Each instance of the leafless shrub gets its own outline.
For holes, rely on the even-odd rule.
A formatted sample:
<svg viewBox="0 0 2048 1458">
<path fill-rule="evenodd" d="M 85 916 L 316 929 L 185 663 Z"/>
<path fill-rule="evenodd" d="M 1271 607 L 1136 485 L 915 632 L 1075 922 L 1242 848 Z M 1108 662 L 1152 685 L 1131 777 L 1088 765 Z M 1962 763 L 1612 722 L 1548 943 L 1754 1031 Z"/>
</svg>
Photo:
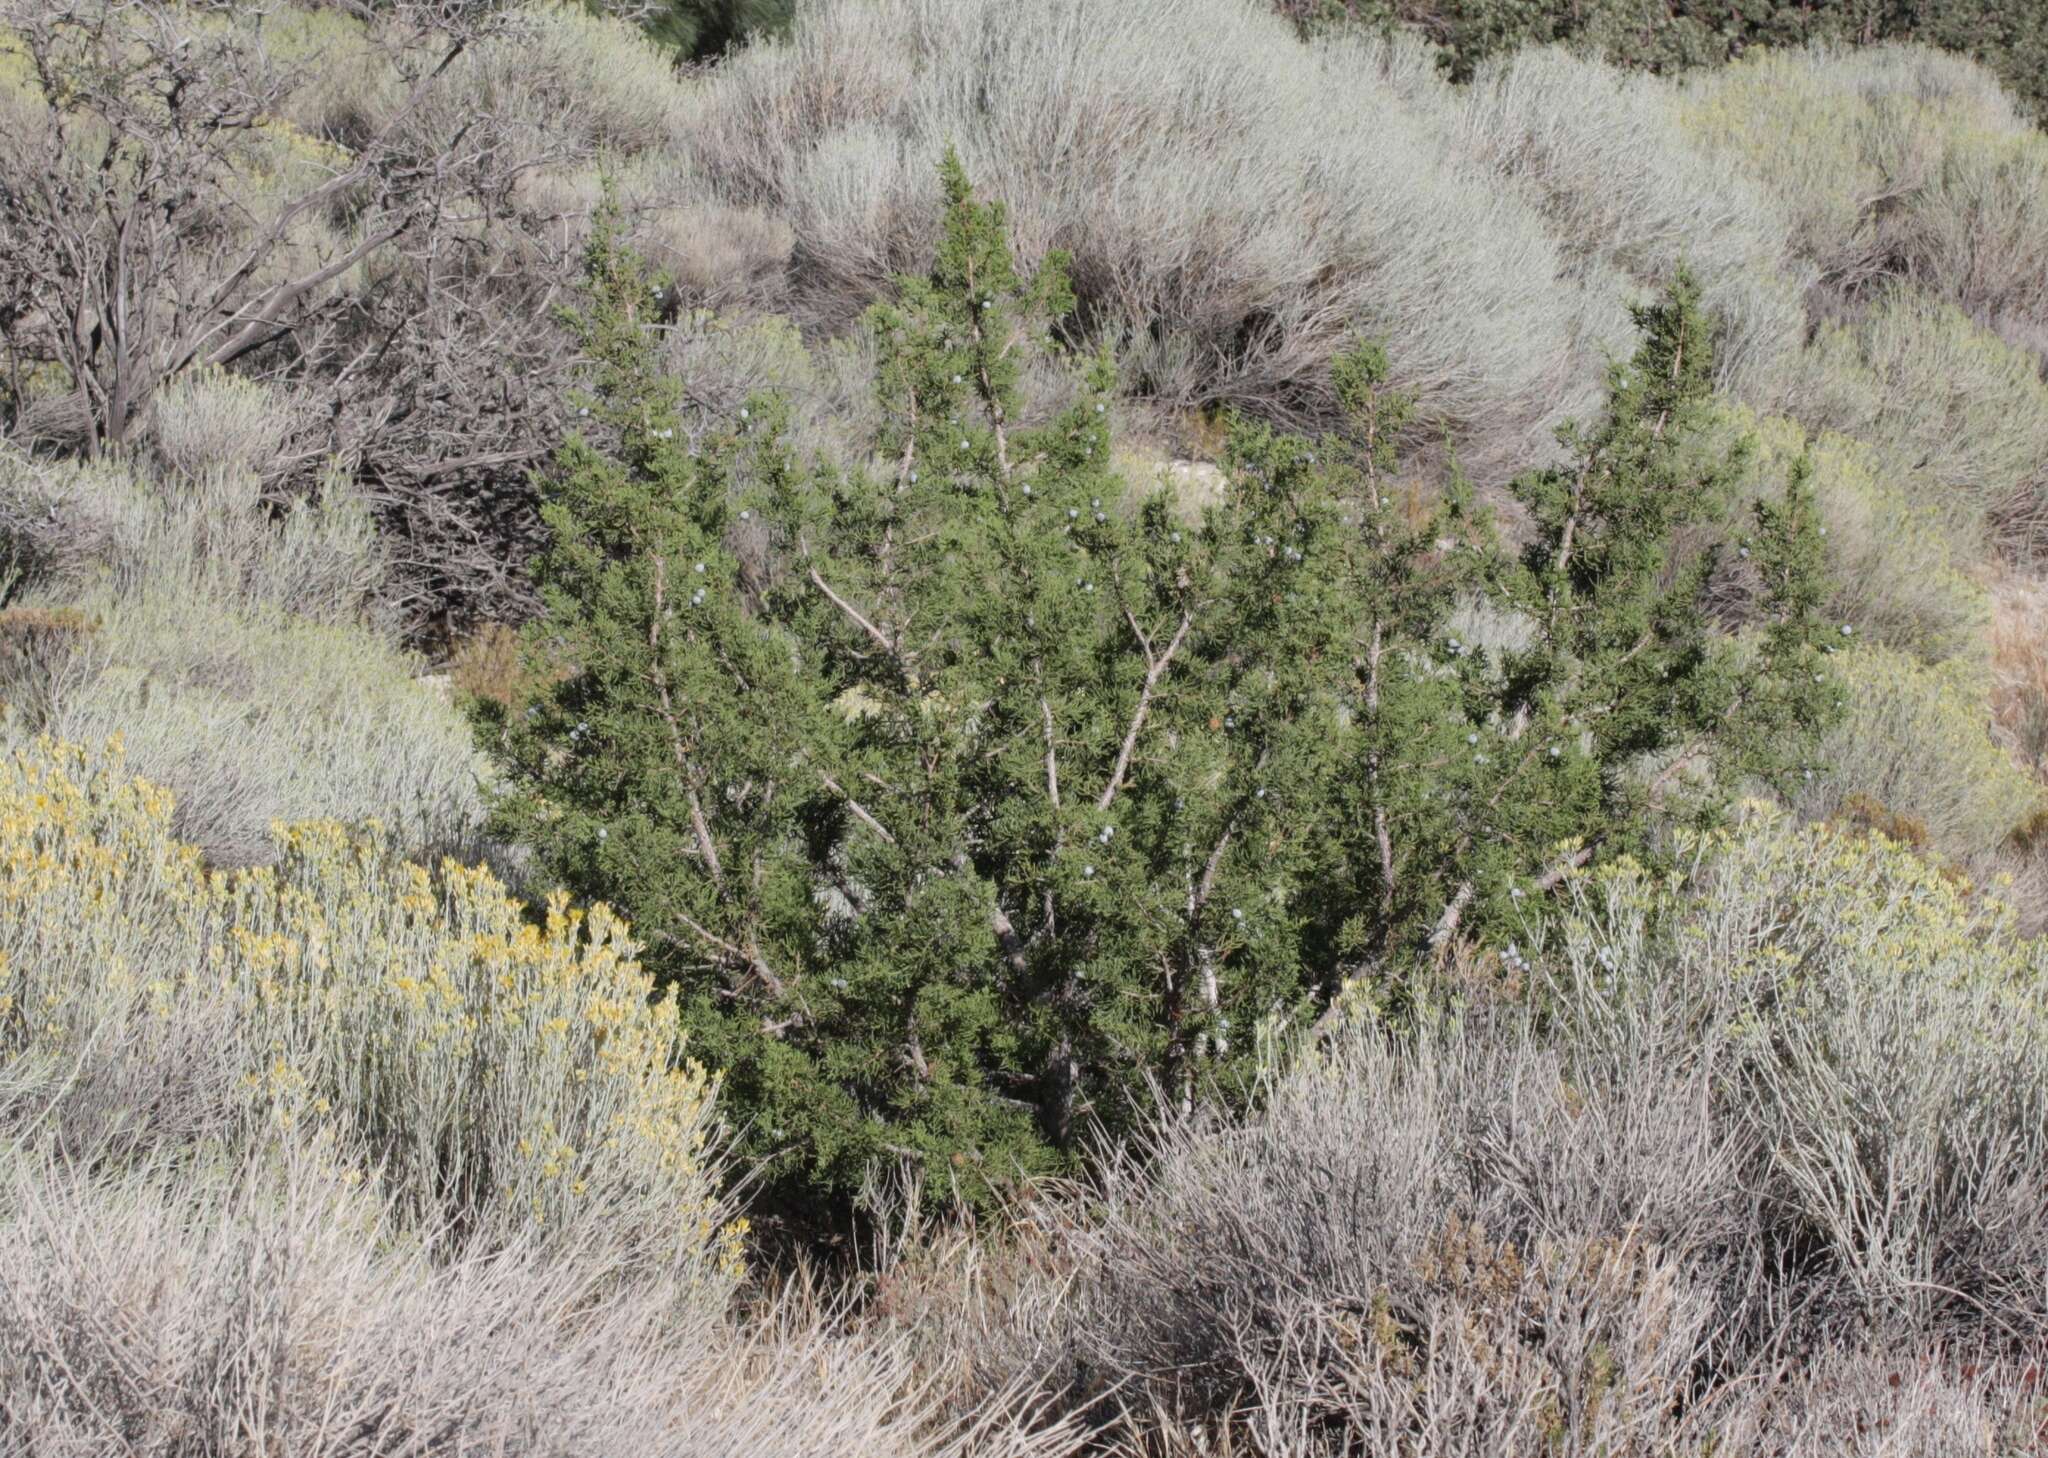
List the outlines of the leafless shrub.
<svg viewBox="0 0 2048 1458">
<path fill-rule="evenodd" d="M 9 202 L 0 255 L 31 299 L 33 316 L 11 318 L 7 340 L 16 352 L 46 351 L 72 378 L 89 421 L 88 454 L 123 446 L 161 385 L 193 365 L 229 366 L 288 336 L 333 300 L 330 282 L 439 214 L 452 180 L 476 155 L 444 155 L 426 169 L 400 145 L 400 121 L 351 154 L 281 135 L 272 122 L 295 82 L 260 43 L 262 12 L 210 24 L 173 6 L 66 0 L 58 5 L 14 3 L 0 13 L 34 78 L 40 125 L 10 134 L 0 165 Z M 287 256 L 298 222 L 346 201 L 357 223 L 339 254 L 278 277 L 268 271 Z M 446 36 L 440 61 L 425 68 L 400 118 L 408 118 L 428 96 L 433 79 L 479 37 L 473 33 Z M 243 178 L 259 164 L 279 180 L 278 196 L 250 198 Z"/>
<path fill-rule="evenodd" d="M 15 0 L 0 15 L 29 78 L 0 146 L 0 272 L 13 292 L 0 301 L 0 338 L 9 372 L 5 426 L 36 449 L 92 455 L 120 448 L 145 428 L 163 390 L 187 371 L 208 366 L 274 382 L 308 408 L 288 447 L 256 463 L 268 491 L 311 492 L 334 464 L 355 477 L 389 530 L 389 596 L 416 633 L 438 618 L 517 613 L 532 605 L 520 566 L 538 531 L 524 472 L 557 439 L 557 394 L 570 350 L 553 310 L 573 271 L 581 221 L 535 215 L 517 203 L 518 180 L 536 167 L 580 161 L 597 147 L 650 146 L 667 138 L 677 94 L 653 56 L 632 50 L 600 65 L 615 27 L 575 13 L 490 3 L 403 4 L 307 14 L 273 6 L 197 10 L 160 0 L 67 0 L 59 6 Z"/>
<path fill-rule="evenodd" d="M 1716 1403 L 1715 1451 L 1750 1458 L 1885 1458 L 1900 1454 L 2038 1454 L 2048 1442 L 2048 1424 L 2044 1424 L 2040 1358 L 1975 1358 L 1921 1351 L 1909 1337 L 1888 1350 L 1874 1342 L 1861 1351 L 1841 1347 L 1813 1353 L 1769 1380 L 1748 1384 Z"/>
<path fill-rule="evenodd" d="M 1231 1429 L 1256 1452 L 1536 1452 L 1555 1440 L 1575 1451 L 1628 1451 L 1640 1435 L 1672 1431 L 1689 1382 L 1715 1341 L 1719 1264 L 1733 1256 L 1751 1219 L 1737 1174 L 1748 1151 L 1713 1124 L 1709 1099 L 1710 1051 L 1675 1069 L 1638 1056 L 1580 1072 L 1517 1033 L 1472 1031 L 1405 1050 L 1370 1032 L 1345 1032 L 1274 1085 L 1263 1109 L 1243 1126 L 1174 1124 L 1148 1152 L 1111 1170 L 1099 1222 L 1076 1235 L 1090 1259 L 1074 1319 L 1078 1367 L 1136 1430 Z"/>
</svg>

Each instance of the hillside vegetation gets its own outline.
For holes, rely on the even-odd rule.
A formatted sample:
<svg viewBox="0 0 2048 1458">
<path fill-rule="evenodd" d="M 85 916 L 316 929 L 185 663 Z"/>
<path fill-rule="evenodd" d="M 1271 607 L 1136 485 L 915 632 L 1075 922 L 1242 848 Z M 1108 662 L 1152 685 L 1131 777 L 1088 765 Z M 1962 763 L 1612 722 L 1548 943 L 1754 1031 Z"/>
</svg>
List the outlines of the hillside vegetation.
<svg viewBox="0 0 2048 1458">
<path fill-rule="evenodd" d="M 0 1432 L 23 1454 L 1565 1455 L 2022 1454 L 2048 1448 L 2048 141 L 2026 7 L 1666 7 L 939 0 L 665 3 L 0 0 Z"/>
<path fill-rule="evenodd" d="M 1653 8 L 1612 0 L 1567 5 L 1494 0 L 1271 0 L 1271 8 L 1307 33 L 1342 27 L 1408 30 L 1438 47 L 1438 64 L 1453 80 L 1468 81 L 1480 66 L 1501 54 L 1536 45 L 1563 44 L 1622 67 L 1668 74 L 1717 65 L 1759 46 L 1786 48 L 1814 43 L 1865 44 L 1882 41 L 1914 41 L 1969 55 L 1989 69 L 2033 116 L 2042 117 L 2048 74 L 2048 18 L 2032 0 L 2009 3 L 1957 0 L 1875 6 L 1833 2 L 1733 4 L 1723 0 L 1681 0 Z M 647 0 L 641 4 L 611 7 L 611 13 L 636 15 L 652 36 L 697 59 L 716 57 L 740 40 L 788 31 L 798 0 Z"/>
</svg>

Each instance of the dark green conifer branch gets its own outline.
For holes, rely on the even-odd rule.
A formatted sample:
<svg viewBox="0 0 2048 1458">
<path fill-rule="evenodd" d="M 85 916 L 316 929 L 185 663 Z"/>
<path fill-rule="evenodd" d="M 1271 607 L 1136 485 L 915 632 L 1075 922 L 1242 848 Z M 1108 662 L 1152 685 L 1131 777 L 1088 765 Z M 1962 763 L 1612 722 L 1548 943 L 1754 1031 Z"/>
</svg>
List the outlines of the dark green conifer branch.
<svg viewBox="0 0 2048 1458">
<path fill-rule="evenodd" d="M 577 320 L 591 388 L 549 483 L 548 617 L 526 639 L 545 692 L 496 728 L 513 784 L 499 818 L 576 892 L 620 904 L 683 999 L 700 1055 L 726 1071 L 726 1102 L 790 1208 L 836 1209 L 876 1159 L 910 1161 L 936 1197 L 979 1202 L 1017 1178 L 1070 1167 L 1090 1130 L 1144 1118 L 1157 1088 L 1183 1104 L 1247 1084 L 1264 1033 L 1313 1021 L 1343 981 L 1365 979 L 1391 1011 L 1419 995 L 1424 952 L 1519 923 L 1521 902 L 1594 853 L 1636 845 L 1652 812 L 1709 807 L 1745 776 L 1774 774 L 1826 708 L 1816 622 L 1820 560 L 1802 476 L 1757 522 L 1766 626 L 1748 642 L 1716 638 L 1703 610 L 1718 558 L 1692 545 L 1718 508 L 1731 467 L 1680 449 L 1701 422 L 1711 366 L 1707 327 L 1688 279 L 1640 315 L 1645 345 L 1615 373 L 1607 418 L 1566 438 L 1573 459 L 1516 483 L 1532 529 L 1517 560 L 1460 480 L 1438 491 L 1403 478 L 1394 445 L 1411 414 L 1371 344 L 1341 358 L 1334 379 L 1350 428 L 1315 442 L 1240 420 L 1228 438 L 1229 491 L 1200 514 L 1111 470 L 1112 361 L 1077 361 L 1072 399 L 1044 420 L 1026 420 L 1019 381 L 1073 300 L 1059 255 L 1020 271 L 999 206 L 979 201 L 950 153 L 941 167 L 946 226 L 931 271 L 870 312 L 883 414 L 874 474 L 802 469 L 781 442 L 777 403 L 758 399 L 693 455 L 679 435 L 676 385 L 657 370 L 649 320 L 654 283 L 602 219 L 587 260 L 590 301 Z M 1504 642 L 1463 642 L 1452 625 L 1476 604 L 1519 629 Z"/>
</svg>

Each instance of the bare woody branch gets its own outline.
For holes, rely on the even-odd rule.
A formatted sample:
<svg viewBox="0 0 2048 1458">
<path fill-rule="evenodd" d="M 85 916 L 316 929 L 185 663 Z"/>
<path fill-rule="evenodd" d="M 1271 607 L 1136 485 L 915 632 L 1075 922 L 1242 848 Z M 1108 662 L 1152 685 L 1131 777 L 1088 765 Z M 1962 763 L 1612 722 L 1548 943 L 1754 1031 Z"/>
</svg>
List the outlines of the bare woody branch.
<svg viewBox="0 0 2048 1458">
<path fill-rule="evenodd" d="M 1148 715 L 1157 686 L 1185 640 L 1191 626 L 1191 614 L 1183 610 L 1176 632 L 1166 648 L 1155 657 L 1151 651 L 1149 640 L 1127 608 L 1125 614 L 1147 660 L 1147 670 L 1131 722 L 1122 742 L 1115 764 L 1097 803 L 1098 811 L 1106 811 L 1112 806 L 1120 789 Z"/>
<path fill-rule="evenodd" d="M 849 602 L 830 587 L 814 566 L 807 571 L 810 581 L 835 607 L 853 623 L 883 652 L 893 660 L 898 657 L 895 644 L 871 621 Z"/>
<path fill-rule="evenodd" d="M 656 690 L 660 713 L 668 730 L 672 753 L 683 781 L 693 835 L 714 884 L 723 887 L 723 869 L 702 806 L 696 783 L 697 774 L 688 754 L 686 742 L 672 699 L 662 652 L 661 631 L 665 609 L 665 559 L 657 554 L 652 558 L 654 571 L 653 604 L 649 628 L 650 676 Z"/>
</svg>

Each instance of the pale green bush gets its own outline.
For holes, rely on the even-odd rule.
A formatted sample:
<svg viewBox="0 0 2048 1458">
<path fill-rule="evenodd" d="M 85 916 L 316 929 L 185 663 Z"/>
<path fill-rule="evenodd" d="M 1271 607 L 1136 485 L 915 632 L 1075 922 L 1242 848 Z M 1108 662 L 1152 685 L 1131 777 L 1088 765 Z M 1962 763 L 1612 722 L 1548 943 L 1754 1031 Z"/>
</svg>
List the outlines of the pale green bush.
<svg viewBox="0 0 2048 1458">
<path fill-rule="evenodd" d="M 303 135 L 349 148 L 360 143 L 402 102 L 404 86 L 390 56 L 363 18 L 338 7 L 285 5 L 272 8 L 263 17 L 260 39 L 272 62 L 302 79 L 287 100 L 284 116 Z"/>
<path fill-rule="evenodd" d="M 630 23 L 598 15 L 579 4 L 546 2 L 524 6 L 516 18 L 452 67 L 449 86 L 435 95 L 423 125 L 430 134 L 481 114 L 546 140 L 548 154 L 577 156 L 600 152 L 628 155 L 664 148 L 677 139 L 684 96 L 673 75 L 672 59 Z"/>
<path fill-rule="evenodd" d="M 2018 936 L 2012 907 L 2002 898 L 1881 837 L 1827 827 L 1804 827 L 1760 806 L 1745 827 L 1702 843 L 1690 874 L 1671 888 L 1630 867 L 1574 885 L 1572 912 L 1560 923 L 1552 989 L 1566 1042 L 1613 1050 L 1659 1044 L 1683 1065 L 1705 1057 L 1720 1063 L 1721 1119 L 1746 1131 L 1760 1218 L 1780 1226 L 1784 1242 L 1817 1237 L 1827 1264 L 1797 1273 L 1804 1321 L 1851 1332 L 1863 1320 L 1919 1332 L 2039 1333 L 2048 1313 L 2039 1273 L 2048 1262 L 2048 1229 L 2037 1194 L 2048 1174 L 2048 942 Z"/>
<path fill-rule="evenodd" d="M 15 577 L 12 588 L 28 583 L 74 586 L 89 582 L 109 565 L 134 559 L 162 516 L 158 504 L 130 470 L 115 462 L 55 462 L 38 460 L 7 443 L 0 443 L 0 560 Z"/>
<path fill-rule="evenodd" d="M 373 613 L 385 562 L 369 514 L 347 480 L 330 475 L 318 499 L 301 498 L 273 516 L 261 502 L 261 481 L 248 470 L 203 468 L 198 479 L 157 482 L 120 463 L 37 460 L 0 444 L 0 561 L 18 575 L 10 587 L 48 598 L 67 598 L 102 589 L 126 596 L 157 586 L 226 603 L 268 603 L 320 622 L 353 622 Z"/>
<path fill-rule="evenodd" d="M 289 410 L 262 384 L 212 369 L 194 369 L 175 378 L 157 393 L 152 433 L 156 454 L 168 470 L 188 483 L 201 483 L 213 474 L 246 477 L 260 475 L 283 448 L 293 424 Z"/>
<path fill-rule="evenodd" d="M 1988 594 L 1964 572 L 1978 537 L 1974 522 L 1960 524 L 1914 494 L 1918 481 L 1894 465 L 1894 458 L 1860 440 L 1827 431 L 1811 437 L 1794 421 L 1730 406 L 1708 448 L 1725 452 L 1746 435 L 1752 446 L 1742 490 L 1749 499 L 1781 497 L 1793 465 L 1803 457 L 1810 468 L 1809 481 L 1825 528 L 1830 590 L 1826 611 L 1834 623 L 1852 625 L 1854 636 L 1899 650 L 1931 665 L 1957 659 L 1982 663 L 1989 612 Z M 1738 573 L 1746 599 L 1757 587 L 1753 573 Z"/>
<path fill-rule="evenodd" d="M 2040 265 L 2048 240 L 2048 135 L 2036 132 L 2013 138 L 1996 137 L 1951 149 L 1926 187 L 1924 199 L 1897 229 L 1907 273 L 1992 327 L 2039 328 L 2048 321 L 2048 272 Z"/>
<path fill-rule="evenodd" d="M 98 624 L 59 674 L 34 722 L 10 721 L 8 737 L 41 731 L 87 744 L 122 734 L 137 770 L 176 792 L 178 832 L 222 864 L 249 864 L 271 856 L 271 822 L 320 817 L 383 820 L 406 850 L 470 849 L 481 817 L 479 783 L 485 769 L 465 720 L 442 696 L 417 681 L 420 662 L 354 625 L 316 623 L 263 603 L 236 607 L 202 592 L 161 581 L 121 594 L 89 594 L 71 601 Z"/>
<path fill-rule="evenodd" d="M 1869 60 L 1823 49 L 1800 51 L 1770 50 L 1688 78 L 1681 91 L 1680 114 L 1691 133 L 1722 163 L 1761 182 L 1787 213 L 1798 248 L 1833 278 L 1858 281 L 1883 269 L 1872 205 L 1908 193 L 1924 175 L 1934 132 L 1915 125 L 1923 117 L 1937 125 L 1950 109 L 1941 98 L 1925 102 L 1887 87 L 1866 92 L 1851 70 L 1869 67 Z M 1901 59 L 1916 52 L 1889 49 L 1888 55 Z"/>
<path fill-rule="evenodd" d="M 445 862 L 437 874 L 397 859 L 382 835 L 320 821 L 279 829 L 276 867 L 231 873 L 209 871 L 200 850 L 176 837 L 172 793 L 128 774 L 125 759 L 38 739 L 0 756 L 0 997 L 19 1014 L 0 1025 L 13 1128 L 33 1128 L 39 1087 L 60 1127 L 106 1064 L 140 1061 L 162 1078 L 192 1078 L 157 1054 L 197 1018 L 216 1032 L 205 1060 L 230 1108 L 221 1135 L 247 1148 L 264 1128 L 334 1125 L 346 1149 L 363 1151 L 414 1230 L 439 1231 L 447 1221 L 495 1238 L 578 1223 L 577 1210 L 599 1210 L 619 1258 L 667 1269 L 679 1261 L 706 1281 L 735 1260 L 714 1193 L 709 1080 L 681 1061 L 673 1006 L 654 1003 L 623 926 L 600 907 L 587 916 L 551 901 L 544 927 L 529 922 L 488 873 Z M 147 1121 L 157 1100 L 139 1100 L 123 1112 Z"/>
<path fill-rule="evenodd" d="M 2048 138 L 2022 119 L 1988 73 L 1964 59 L 1911 44 L 1850 50 L 1765 51 L 1686 82 L 1680 106 L 1689 128 L 1713 156 L 1763 184 L 1790 218 L 1796 243 L 1835 290 L 1849 295 L 1885 277 L 1906 277 L 1989 325 L 2022 328 L 2048 319 L 2048 273 L 2039 264 L 2048 248 Z"/>
<path fill-rule="evenodd" d="M 609 187 L 629 239 L 640 253 L 679 290 L 678 304 L 684 307 L 772 306 L 779 298 L 796 236 L 786 220 L 759 206 L 729 204 L 708 196 L 701 178 L 667 152 L 651 151 L 630 157 L 607 156 L 596 162 L 582 160 L 533 170 L 520 180 L 517 191 L 522 206 L 538 217 L 579 230 L 595 212 Z"/>
<path fill-rule="evenodd" d="M 1926 502 L 1954 523 L 1980 526 L 2009 549 L 2026 550 L 2048 544 L 2048 390 L 2034 358 L 2006 344 L 1960 311 L 1908 286 L 1887 289 L 1859 324 L 1824 329 L 1813 345 L 1801 414 L 1819 426 L 1854 435 L 1886 450 L 1898 469 L 1921 483 Z"/>
<path fill-rule="evenodd" d="M 404 23 L 368 25 L 344 13 L 283 7 L 265 19 L 260 32 L 268 53 L 303 81 L 292 90 L 289 116 L 300 132 L 348 147 L 395 123 L 429 144 L 485 122 L 497 132 L 497 145 L 513 144 L 556 164 L 579 164 L 598 152 L 620 159 L 674 144 L 684 99 L 669 57 L 634 25 L 564 0 L 533 0 L 501 8 L 496 22 L 455 57 L 444 80 L 407 113 L 414 75 L 394 65 L 399 41 L 418 39 Z"/>
<path fill-rule="evenodd" d="M 1470 648 L 1480 663 L 1496 663 L 1504 655 L 1529 651 L 1538 638 L 1539 625 L 1528 615 L 1475 596 L 1462 602 L 1445 621 L 1444 632 Z"/>
<path fill-rule="evenodd" d="M 728 430 L 752 395 L 773 392 L 789 405 L 789 439 L 798 450 L 822 452 L 849 465 L 864 455 L 875 434 L 873 341 L 863 330 L 808 347 L 792 322 L 777 315 L 743 320 L 695 310 L 678 321 L 663 343 L 665 368 L 681 383 L 686 426 L 694 447 L 707 431 Z"/>
<path fill-rule="evenodd" d="M 0 106 L 27 109 L 40 102 L 41 92 L 34 75 L 33 65 L 16 38 L 10 33 L 0 34 Z"/>
<path fill-rule="evenodd" d="M 1816 752 L 1815 778 L 1800 799 L 1800 810 L 1811 817 L 1828 817 L 1864 806 L 1907 819 L 1932 848 L 1967 858 L 1996 851 L 2042 804 L 2042 790 L 1994 740 L 1986 677 L 1955 663 L 1931 668 L 1890 649 L 1872 643 L 1836 654 L 1833 661 L 1848 702 L 1845 719 L 1825 736 Z"/>
<path fill-rule="evenodd" d="M 921 266 L 934 240 L 930 157 L 948 142 L 1010 207 L 1024 255 L 1067 247 L 1088 315 L 1120 348 L 1126 386 L 1174 410 L 1222 402 L 1302 422 L 1325 412 L 1317 378 L 1343 332 L 1380 335 L 1429 427 L 1448 426 L 1479 473 L 1546 449 L 1549 424 L 1587 411 L 1600 364 L 1629 340 L 1619 304 L 1689 262 L 1722 321 L 1721 380 L 1746 404 L 1780 410 L 1796 401 L 1808 311 L 1853 307 L 1880 281 L 1907 278 L 2013 341 L 2048 329 L 2048 141 L 2020 120 L 1987 71 L 1916 46 L 1769 54 L 1679 86 L 1546 50 L 1492 62 L 1464 93 L 1446 87 L 1414 44 L 1365 39 L 1356 26 L 1307 44 L 1239 6 L 1132 4 L 1102 16 L 1067 5 L 1004 7 L 987 0 L 886 0 L 805 9 L 790 40 L 753 45 L 692 91 L 687 154 L 718 206 L 742 211 L 741 240 L 763 211 L 787 222 L 795 238 L 781 289 L 764 277 L 746 292 L 826 329 L 841 327 L 897 273 Z"/>
<path fill-rule="evenodd" d="M 25 608 L 77 612 L 93 625 L 58 662 L 31 664 L 33 682 L 0 682 L 0 699 L 13 702 L 5 738 L 48 732 L 92 743 L 125 732 L 136 767 L 178 793 L 178 830 L 222 863 L 243 864 L 268 856 L 272 820 L 382 818 L 406 850 L 472 847 L 481 812 L 478 784 L 485 767 L 464 719 L 445 699 L 416 681 L 424 666 L 370 623 L 383 559 L 368 513 L 345 483 L 334 479 L 322 501 L 298 501 L 274 519 L 261 504 L 257 477 L 232 458 L 205 465 L 195 437 L 225 452 L 249 437 L 251 416 L 231 407 L 208 415 L 173 396 L 173 451 L 199 468 L 198 477 L 152 482 L 115 463 L 48 463 L 0 449 L 0 546 L 15 559 L 14 593 Z M 244 402 L 244 387 L 231 385 L 211 398 Z"/>
<path fill-rule="evenodd" d="M 795 244 L 795 233 L 787 222 L 761 208 L 729 205 L 714 201 L 690 201 L 647 208 L 633 219 L 631 234 L 652 265 L 670 275 L 676 286 L 701 303 L 713 307 L 772 296 L 779 288 Z"/>
</svg>

